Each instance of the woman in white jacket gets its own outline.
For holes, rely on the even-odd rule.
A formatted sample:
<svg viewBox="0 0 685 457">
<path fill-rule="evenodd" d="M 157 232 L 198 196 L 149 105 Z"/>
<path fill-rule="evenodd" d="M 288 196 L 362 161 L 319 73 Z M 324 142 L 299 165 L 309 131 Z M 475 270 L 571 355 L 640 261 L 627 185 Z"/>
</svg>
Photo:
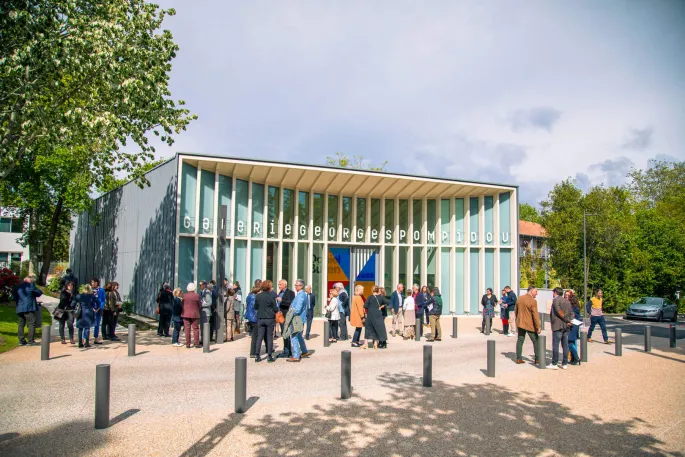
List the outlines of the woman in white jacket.
<svg viewBox="0 0 685 457">
<path fill-rule="evenodd" d="M 413 339 L 415 336 L 415 330 L 416 314 L 415 309 L 416 307 L 414 298 L 410 292 L 405 298 L 403 303 L 404 315 L 405 329 L 404 339 Z"/>
<path fill-rule="evenodd" d="M 338 326 L 340 318 L 340 314 L 339 309 L 340 304 L 338 298 L 338 293 L 336 289 L 330 289 L 329 294 L 330 300 L 326 308 L 326 315 L 329 321 L 329 333 L 328 337 L 330 342 L 337 342 L 338 336 Z"/>
</svg>

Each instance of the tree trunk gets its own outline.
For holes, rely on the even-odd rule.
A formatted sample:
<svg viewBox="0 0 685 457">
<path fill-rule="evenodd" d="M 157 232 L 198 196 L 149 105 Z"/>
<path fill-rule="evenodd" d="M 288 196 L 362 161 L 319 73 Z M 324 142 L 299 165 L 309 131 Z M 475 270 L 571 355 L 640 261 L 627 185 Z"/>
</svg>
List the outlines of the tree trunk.
<svg viewBox="0 0 685 457">
<path fill-rule="evenodd" d="M 53 213 L 51 221 L 50 229 L 47 240 L 43 252 L 43 263 L 38 281 L 39 285 L 46 285 L 48 272 L 50 267 L 50 263 L 52 259 L 52 252 L 57 230 L 63 207 L 63 200 L 60 196 L 58 200 Z"/>
<path fill-rule="evenodd" d="M 38 259 L 39 245 L 37 239 L 35 235 L 37 229 L 38 223 L 38 218 L 35 209 L 31 209 L 29 212 L 29 272 L 30 275 L 36 275 L 38 271 Z"/>
</svg>

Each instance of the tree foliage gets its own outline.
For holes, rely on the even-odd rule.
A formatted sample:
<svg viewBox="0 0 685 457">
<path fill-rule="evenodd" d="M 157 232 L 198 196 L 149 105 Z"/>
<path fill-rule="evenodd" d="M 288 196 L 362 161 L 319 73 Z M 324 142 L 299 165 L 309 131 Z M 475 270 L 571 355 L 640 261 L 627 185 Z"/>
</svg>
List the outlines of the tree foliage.
<svg viewBox="0 0 685 457">
<path fill-rule="evenodd" d="M 537 223 L 540 224 L 542 221 L 542 217 L 538 209 L 531 205 L 526 203 L 519 203 L 519 220 Z"/>
<path fill-rule="evenodd" d="M 326 160 L 326 164 L 330 166 L 374 171 L 385 171 L 388 163 L 387 160 L 379 165 L 381 166 L 372 166 L 371 163 L 362 156 L 352 156 L 351 158 L 344 154 L 339 152 L 336 152 L 335 156 L 327 156 Z"/>
<path fill-rule="evenodd" d="M 123 175 L 143 186 L 146 182 L 144 174 L 151 166 L 155 150 L 148 138 L 153 134 L 168 145 L 196 116 L 183 107 L 184 101 L 173 101 L 169 88 L 171 63 L 178 49 L 169 30 L 160 30 L 165 16 L 176 14 L 173 9 L 165 10 L 141 0 L 112 1 L 76 0 L 7 0 L 0 3 L 0 203 L 18 208 L 28 223 L 22 242 L 29 245 L 34 268 L 39 260 L 44 261 L 39 281 L 43 285 L 49 264 L 68 237 L 72 216 L 90 207 L 93 192 L 121 184 L 116 177 Z M 126 148 L 131 140 L 136 146 Z"/>
<path fill-rule="evenodd" d="M 568 179 L 554 187 L 542 205 L 542 222 L 548 233 L 552 266 L 559 276 L 562 286 L 574 288 L 582 295 L 584 283 L 583 256 L 583 212 L 586 212 L 588 294 L 600 287 L 605 293 L 607 311 L 621 312 L 636 298 L 648 295 L 675 298 L 675 292 L 685 286 L 685 275 L 682 266 L 685 259 L 685 220 L 682 209 L 685 204 L 685 192 L 682 185 L 685 180 L 685 163 L 672 164 L 660 162 L 645 170 L 632 170 L 628 185 L 617 187 L 594 187 L 584 194 Z"/>
</svg>

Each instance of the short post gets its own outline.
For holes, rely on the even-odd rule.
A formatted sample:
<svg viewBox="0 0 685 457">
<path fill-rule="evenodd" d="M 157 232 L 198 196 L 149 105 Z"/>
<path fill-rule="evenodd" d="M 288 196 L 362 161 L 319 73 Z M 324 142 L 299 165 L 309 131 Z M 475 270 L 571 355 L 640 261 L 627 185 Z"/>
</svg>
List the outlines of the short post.
<svg viewBox="0 0 685 457">
<path fill-rule="evenodd" d="M 455 340 L 458 336 L 458 320 L 457 316 L 454 316 L 452 320 L 453 321 L 453 325 L 452 338 L 455 338 Z"/>
<path fill-rule="evenodd" d="M 323 334 L 324 347 L 329 347 L 330 345 L 330 340 L 329 342 L 330 334 L 330 324 L 328 320 L 324 320 L 324 331 L 323 329 L 324 336 Z"/>
<path fill-rule="evenodd" d="M 351 385 L 351 351 L 347 350 L 341 351 L 341 399 L 345 400 L 351 398 L 351 394 L 352 390 Z"/>
<path fill-rule="evenodd" d="M 488 316 L 488 317 L 485 318 L 485 335 L 490 335 L 491 333 L 492 318 Z"/>
<path fill-rule="evenodd" d="M 495 378 L 495 344 L 496 344 L 495 340 L 487 340 L 487 376 Z"/>
<path fill-rule="evenodd" d="M 110 418 L 109 414 L 110 410 L 110 364 L 98 364 L 96 367 L 96 383 L 95 387 L 96 391 L 95 396 L 95 429 L 104 429 L 110 427 Z"/>
<path fill-rule="evenodd" d="M 50 352 L 51 327 L 50 325 L 45 325 L 42 327 L 41 350 L 41 359 L 42 361 L 51 359 L 49 354 Z"/>
<path fill-rule="evenodd" d="M 210 337 L 211 339 L 210 330 L 210 325 L 207 321 L 207 323 L 203 323 L 202 329 L 203 341 L 203 353 L 209 353 L 210 351 Z"/>
<path fill-rule="evenodd" d="M 669 338 L 670 348 L 675 348 L 677 343 L 677 337 L 676 339 L 677 333 L 676 335 L 677 327 L 674 325 L 670 325 L 669 328 Z"/>
<path fill-rule="evenodd" d="M 651 326 L 647 325 L 644 328 L 644 351 L 647 352 L 651 352 Z"/>
<path fill-rule="evenodd" d="M 615 331 L 615 356 L 622 356 L 622 329 L 620 328 L 616 328 Z"/>
<path fill-rule="evenodd" d="M 422 329 L 422 319 L 418 317 L 415 320 L 415 341 L 420 341 Z"/>
<path fill-rule="evenodd" d="M 235 357 L 235 412 L 241 414 L 245 412 L 247 408 L 246 387 L 247 357 Z"/>
<path fill-rule="evenodd" d="M 546 369 L 546 336 L 541 334 L 538 337 L 538 353 L 539 369 Z"/>
<path fill-rule="evenodd" d="M 424 345 L 423 350 L 423 387 L 432 387 L 432 345 Z"/>
<path fill-rule="evenodd" d="M 128 356 L 136 356 L 136 324 L 128 324 Z"/>
<path fill-rule="evenodd" d="M 587 336 L 587 332 L 580 332 L 581 350 L 581 362 L 587 362 L 588 360 L 588 355 Z"/>
</svg>

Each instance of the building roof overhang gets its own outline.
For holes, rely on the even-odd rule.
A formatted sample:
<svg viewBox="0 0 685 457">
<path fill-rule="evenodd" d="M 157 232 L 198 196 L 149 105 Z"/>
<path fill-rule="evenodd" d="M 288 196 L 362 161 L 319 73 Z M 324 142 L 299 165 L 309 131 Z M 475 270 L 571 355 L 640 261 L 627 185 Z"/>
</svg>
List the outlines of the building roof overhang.
<svg viewBox="0 0 685 457">
<path fill-rule="evenodd" d="M 208 156 L 191 153 L 178 153 L 179 160 L 206 169 L 245 180 L 251 179 L 255 182 L 280 187 L 341 195 L 354 195 L 374 197 L 415 198 L 413 199 L 487 195 L 516 190 L 518 186 L 512 185 L 465 181 L 433 177 L 406 175 L 384 172 L 302 164 L 266 161 L 251 159 Z"/>
</svg>

